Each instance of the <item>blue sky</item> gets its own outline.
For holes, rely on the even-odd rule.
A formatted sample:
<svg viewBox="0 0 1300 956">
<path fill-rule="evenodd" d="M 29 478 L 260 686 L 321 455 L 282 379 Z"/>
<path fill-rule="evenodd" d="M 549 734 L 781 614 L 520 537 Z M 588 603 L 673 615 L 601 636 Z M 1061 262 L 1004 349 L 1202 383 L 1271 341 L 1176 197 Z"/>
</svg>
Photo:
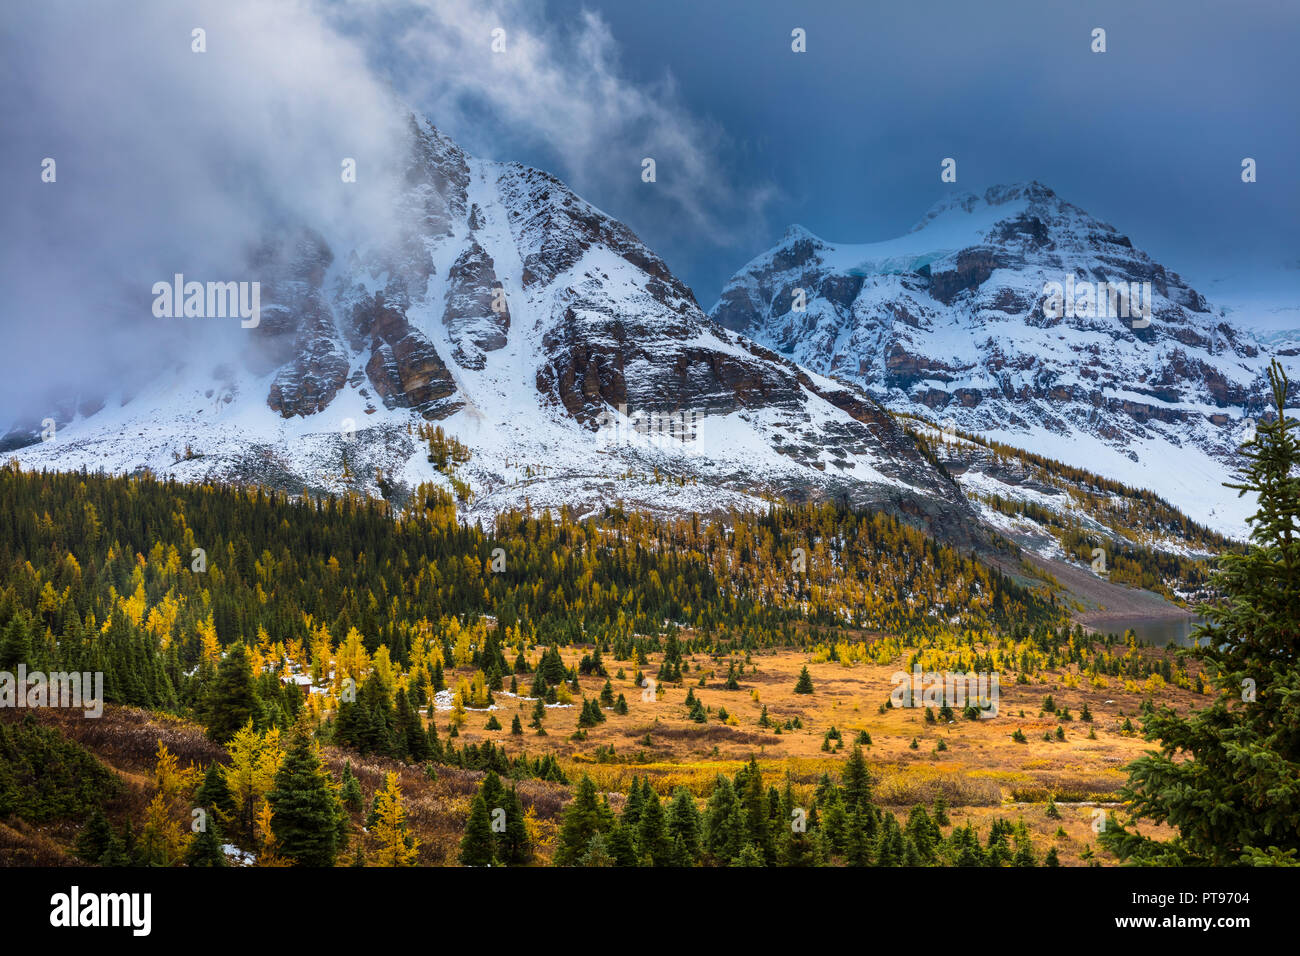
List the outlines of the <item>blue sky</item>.
<svg viewBox="0 0 1300 956">
<path fill-rule="evenodd" d="M 994 2 L 865 3 L 824 0 L 800 4 L 725 0 L 657 0 L 653 3 L 551 0 L 545 14 L 556 46 L 593 11 L 607 27 L 618 56 L 616 74 L 629 85 L 658 89 L 671 76 L 673 111 L 711 131 L 709 176 L 699 176 L 694 199 L 712 211 L 717 229 L 693 230 L 654 185 L 635 191 L 611 186 L 611 173 L 565 169 L 564 147 L 483 116 L 468 130 L 448 116 L 450 131 L 488 154 L 550 167 L 596 204 L 630 223 L 691 286 L 707 310 L 730 273 L 778 239 L 787 224 L 797 221 L 828 240 L 871 241 L 905 232 L 944 193 L 1027 179 L 1042 180 L 1067 199 L 1116 226 L 1163 263 L 1194 278 L 1228 276 L 1238 281 L 1300 263 L 1300 133 L 1295 98 L 1300 86 L 1300 4 L 1277 2 L 1206 3 L 1193 0 L 1094 3 Z M 958 160 L 958 183 L 940 183 L 939 162 L 948 155 Z M 637 156 L 612 150 L 604 159 L 638 175 Z M 1258 182 L 1242 184 L 1239 166 L 1246 155 L 1258 161 Z M 790 30 L 807 30 L 807 53 L 790 52 Z M 1107 53 L 1090 51 L 1092 28 L 1106 29 Z M 660 158 L 659 185 L 672 181 L 677 170 Z"/>
</svg>

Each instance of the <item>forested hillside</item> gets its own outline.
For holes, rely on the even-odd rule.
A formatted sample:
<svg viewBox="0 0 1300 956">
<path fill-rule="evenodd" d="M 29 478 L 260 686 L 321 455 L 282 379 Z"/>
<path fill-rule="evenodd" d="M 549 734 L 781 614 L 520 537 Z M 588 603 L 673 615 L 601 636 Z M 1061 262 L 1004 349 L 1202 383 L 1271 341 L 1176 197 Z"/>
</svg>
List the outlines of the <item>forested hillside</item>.
<svg viewBox="0 0 1300 956">
<path fill-rule="evenodd" d="M 324 751 L 474 772 L 525 780 L 575 785 L 553 754 L 523 747 L 518 716 L 508 739 L 456 742 L 471 709 L 491 707 L 494 692 L 534 701 L 530 732 L 542 737 L 550 707 L 575 707 L 580 675 L 606 681 L 599 700 L 584 697 L 575 736 L 629 707 L 622 692 L 615 698 L 602 653 L 638 669 L 633 686 L 649 686 L 640 669 L 679 686 L 693 653 L 732 661 L 726 687 L 738 689 L 750 654 L 794 647 L 852 662 L 868 645 L 837 644 L 830 634 L 892 634 L 875 653 L 898 654 L 900 638 L 956 649 L 976 635 L 1048 633 L 1064 619 L 1052 602 L 885 515 L 811 504 L 723 522 L 659 521 L 612 506 L 598 518 L 507 513 L 489 529 L 461 524 L 448 494 L 426 485 L 401 514 L 371 498 L 295 499 L 261 490 L 87 474 L 24 472 L 11 463 L 0 471 L 0 667 L 45 671 L 102 671 L 109 710 L 128 705 L 202 726 L 218 750 L 189 750 L 190 770 L 164 748 L 126 761 L 154 778 L 155 801 L 121 832 L 107 825 L 97 796 L 77 790 L 52 806 L 35 783 L 34 766 L 93 768 L 110 803 L 122 787 L 90 754 L 24 719 L 4 737 L 11 762 L 2 810 L 24 821 L 90 815 L 82 859 L 174 863 L 202 852 L 215 861 L 211 838 L 190 839 L 180 827 L 189 806 L 208 806 L 230 843 L 264 859 L 285 856 L 271 847 L 278 775 L 296 767 L 297 785 L 328 796 L 313 830 L 326 826 L 333 802 L 362 809 L 350 767 L 336 781 L 323 767 Z M 847 854 L 858 861 L 940 857 L 921 822 L 912 848 L 860 794 L 841 801 L 828 777 L 818 787 L 825 809 L 843 804 L 850 828 L 836 814 L 816 853 L 824 859 Z M 614 842 L 608 852 L 620 862 L 778 861 L 790 853 L 811 858 L 813 844 L 782 849 L 780 842 L 732 833 L 727 847 L 623 842 L 622 832 L 605 812 L 595 829 Z M 736 721 L 690 701 L 695 720 Z M 698 795 L 726 802 L 724 778 Z M 133 822 L 151 834 L 145 848 L 133 847 Z M 533 859 L 518 848 L 497 855 L 511 863 Z M 464 824 L 474 834 L 482 824 L 476 803 Z M 648 781 L 626 799 L 650 803 Z M 746 779 L 742 773 L 729 785 L 745 800 Z M 399 783 L 376 780 L 375 800 Z M 349 824 L 340 809 L 336 831 L 344 841 Z M 642 826 L 635 810 L 619 826 Z M 679 793 L 672 819 L 688 812 Z M 435 699 L 445 694 L 442 726 Z"/>
</svg>

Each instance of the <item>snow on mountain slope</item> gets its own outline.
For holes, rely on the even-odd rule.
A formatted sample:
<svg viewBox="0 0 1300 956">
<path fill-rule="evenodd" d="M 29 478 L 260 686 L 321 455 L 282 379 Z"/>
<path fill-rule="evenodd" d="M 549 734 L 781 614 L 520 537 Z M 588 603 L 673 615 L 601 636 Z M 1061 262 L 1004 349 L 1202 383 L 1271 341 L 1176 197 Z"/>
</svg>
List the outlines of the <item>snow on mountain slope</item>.
<svg viewBox="0 0 1300 956">
<path fill-rule="evenodd" d="M 791 227 L 777 246 L 748 263 L 730 280 L 710 314 L 722 326 L 738 331 L 807 367 L 857 384 L 893 409 L 958 426 L 1159 493 L 1210 527 L 1240 537 L 1253 504 L 1221 486 L 1239 462 L 1236 449 L 1268 405 L 1264 376 L 1268 355 L 1253 335 L 1234 324 L 1180 277 L 1135 248 L 1129 238 L 1034 182 L 952 197 L 934 207 L 909 234 L 883 243 L 843 244 L 824 241 L 800 226 Z M 1151 296 L 1127 299 L 1149 305 L 1149 315 L 1107 314 L 1106 308 L 1055 309 L 1047 284 L 1122 283 L 1127 291 L 1148 282 Z M 1093 305 L 1110 305 L 1108 296 L 1098 295 Z"/>
<path fill-rule="evenodd" d="M 399 182 L 391 217 L 370 235 L 326 237 L 304 224 L 287 224 L 280 235 L 258 237 L 248 263 L 263 289 L 261 323 L 244 334 L 238 360 L 216 362 L 200 344 L 176 360 L 174 372 L 60 416 L 53 439 L 26 444 L 13 452 L 26 467 L 150 470 L 188 480 L 246 480 L 316 491 L 362 490 L 401 499 L 419 482 L 453 483 L 433 466 L 418 428 L 438 424 L 472 451 L 455 476 L 473 491 L 462 512 L 473 519 L 513 506 L 598 508 L 618 502 L 666 513 L 764 507 L 771 498 L 835 498 L 882 505 L 957 538 L 975 515 L 955 485 L 940 476 L 891 417 L 863 393 L 805 370 L 707 319 L 689 291 L 631 231 L 540 170 L 472 158 L 431 124 L 410 118 L 409 156 L 394 158 Z M 33 441 L 36 427 L 11 431 L 8 446 Z"/>
<path fill-rule="evenodd" d="M 1208 295 L 1236 325 L 1250 331 L 1269 353 L 1278 357 L 1287 367 L 1289 378 L 1300 378 L 1300 259 L 1271 268 L 1265 268 L 1245 279 L 1231 276 L 1218 276 L 1207 279 L 1202 285 Z"/>
</svg>

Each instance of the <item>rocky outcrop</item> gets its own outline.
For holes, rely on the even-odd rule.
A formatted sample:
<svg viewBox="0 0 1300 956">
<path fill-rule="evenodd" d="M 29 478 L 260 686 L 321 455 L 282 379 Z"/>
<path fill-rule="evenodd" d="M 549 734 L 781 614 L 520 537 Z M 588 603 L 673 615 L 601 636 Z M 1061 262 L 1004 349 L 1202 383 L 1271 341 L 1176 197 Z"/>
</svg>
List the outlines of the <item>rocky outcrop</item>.
<svg viewBox="0 0 1300 956">
<path fill-rule="evenodd" d="M 402 309 L 385 303 L 382 293 L 353 306 L 351 322 L 354 329 L 363 330 L 367 338 L 370 357 L 365 366 L 367 375 L 387 408 L 411 408 L 427 419 L 444 418 L 463 405 L 456 398 L 455 384 L 446 366 L 429 340 L 410 325 Z"/>
<path fill-rule="evenodd" d="M 286 418 L 310 415 L 325 409 L 344 385 L 349 368 L 349 362 L 335 327 L 330 309 L 317 293 L 300 306 L 299 328 L 295 340 L 296 356 L 278 370 L 269 389 L 268 406 Z"/>
<path fill-rule="evenodd" d="M 267 405 L 285 418 L 315 414 L 327 407 L 344 384 L 349 366 L 346 350 L 336 328 L 332 308 L 321 289 L 334 256 L 322 237 L 309 230 L 300 230 L 265 239 L 250 255 L 250 267 L 260 283 L 260 323 L 250 331 L 249 364 L 256 369 L 277 368 L 267 398 Z"/>
<path fill-rule="evenodd" d="M 505 347 L 510 323 L 509 309 L 503 288 L 497 278 L 492 259 L 472 237 L 468 246 L 457 258 L 449 271 L 443 318 L 454 347 L 453 357 L 464 368 L 481 369 L 484 365 L 484 353 Z"/>
</svg>

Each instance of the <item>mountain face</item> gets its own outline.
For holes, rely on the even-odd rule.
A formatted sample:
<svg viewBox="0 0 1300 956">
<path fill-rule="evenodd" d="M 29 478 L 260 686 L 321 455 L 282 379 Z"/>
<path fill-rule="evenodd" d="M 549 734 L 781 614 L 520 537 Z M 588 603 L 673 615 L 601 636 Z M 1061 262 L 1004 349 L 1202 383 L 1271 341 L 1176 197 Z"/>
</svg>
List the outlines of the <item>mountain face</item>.
<svg viewBox="0 0 1300 956">
<path fill-rule="evenodd" d="M 411 117 L 406 155 L 393 158 L 399 183 L 390 216 L 369 235 L 323 237 L 304 223 L 255 240 L 248 267 L 262 287 L 260 324 L 230 332 L 242 336 L 238 361 L 210 363 L 199 349 L 180 358 L 174 373 L 59 417 L 56 438 L 22 447 L 16 454 L 26 466 L 131 471 L 143 468 L 189 480 L 250 480 L 317 491 L 362 490 L 401 499 L 421 481 L 457 487 L 467 514 L 485 516 L 510 505 L 598 507 L 619 501 L 665 513 L 763 507 L 770 498 L 834 498 L 883 505 L 955 538 L 975 515 L 959 490 L 929 463 L 911 437 L 867 394 L 814 373 L 710 321 L 685 285 L 628 229 L 540 170 L 473 158 L 430 123 Z M 453 477 L 436 470 L 419 431 L 436 423 L 471 452 Z M 31 430 L 8 439 L 31 441 Z"/>
<path fill-rule="evenodd" d="M 1158 492 L 1213 527 L 1239 535 L 1250 506 L 1218 485 L 1229 476 L 1252 419 L 1268 407 L 1264 373 L 1268 358 L 1255 340 L 1174 273 L 1135 247 L 1131 240 L 1036 182 L 951 197 L 933 208 L 909 233 L 895 240 L 871 244 L 832 244 L 795 225 L 777 246 L 751 261 L 730 280 L 710 314 L 722 326 L 746 335 L 806 367 L 859 385 L 890 408 L 993 437 Z"/>
</svg>

